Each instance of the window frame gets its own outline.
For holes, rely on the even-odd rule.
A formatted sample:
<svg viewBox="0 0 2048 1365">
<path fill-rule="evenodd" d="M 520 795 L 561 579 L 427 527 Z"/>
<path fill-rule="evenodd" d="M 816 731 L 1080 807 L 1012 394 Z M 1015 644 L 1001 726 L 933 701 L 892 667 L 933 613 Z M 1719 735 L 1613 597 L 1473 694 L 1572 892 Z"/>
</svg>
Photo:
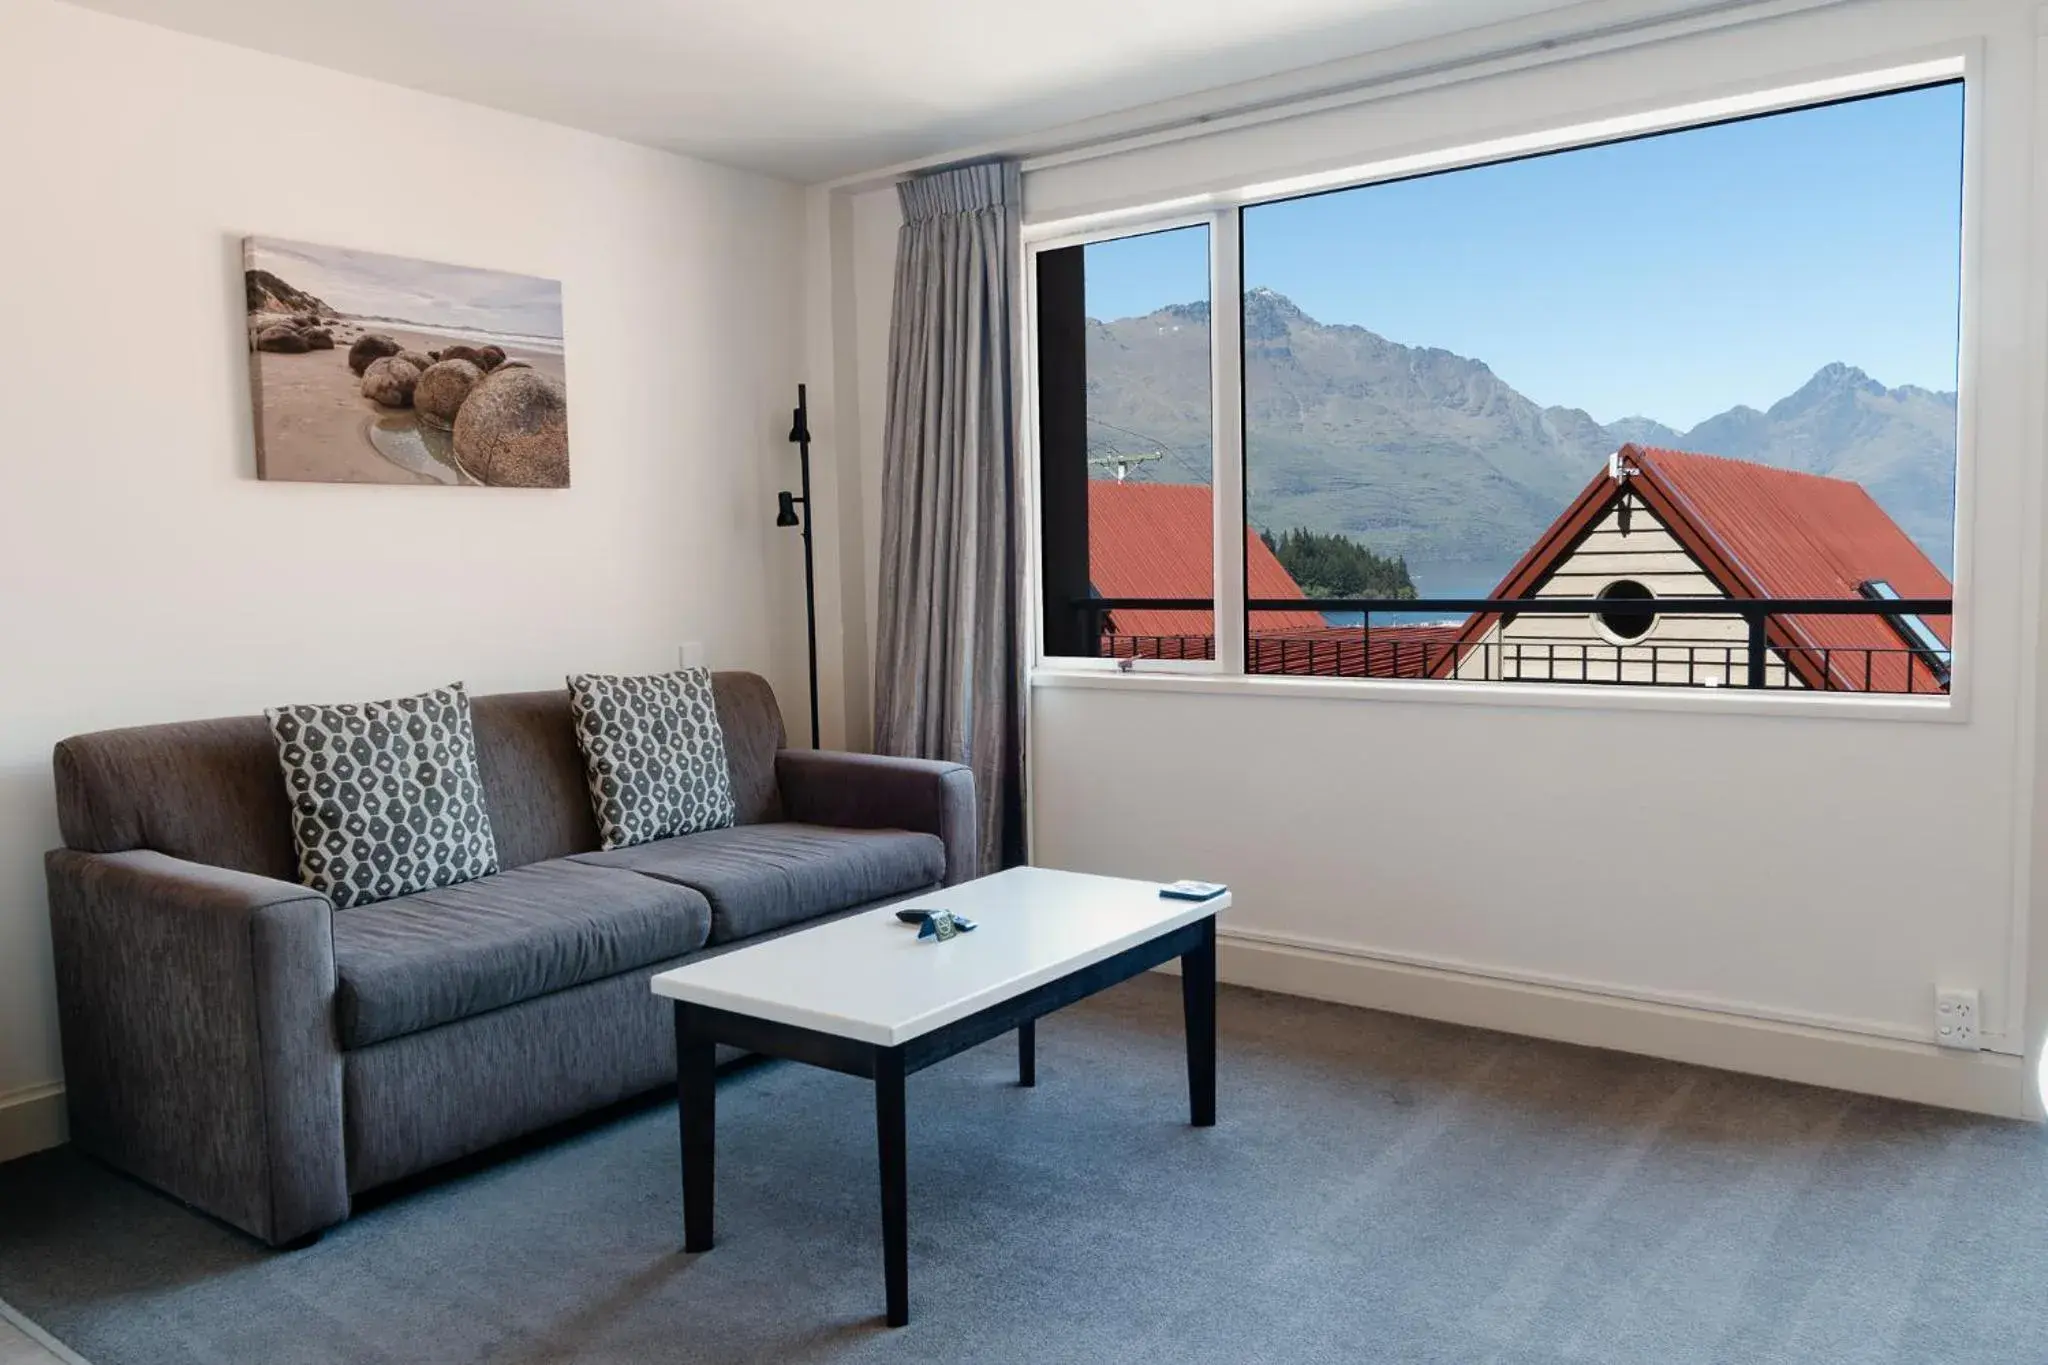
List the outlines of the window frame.
<svg viewBox="0 0 2048 1365">
<path fill-rule="evenodd" d="M 1980 294 L 1978 232 L 1983 196 L 1982 43 L 1958 42 L 1880 62 L 1866 62 L 1810 79 L 1768 78 L 1739 91 L 1581 120 L 1542 120 L 1521 131 L 1361 161 L 1352 165 L 1022 225 L 1020 243 L 1025 293 L 1020 351 L 1022 456 L 1027 468 L 1028 561 L 1025 572 L 1031 617 L 1030 682 L 1033 686 L 1130 687 L 1177 691 L 1434 702 L 1551 709 L 1658 710 L 1966 722 L 1975 670 L 1971 636 L 1972 493 L 1975 474 L 1975 402 Z M 1244 536 L 1250 523 L 1245 499 L 1242 210 L 1256 206 L 1904 91 L 1952 82 L 1964 87 L 1957 339 L 1958 358 L 1950 692 L 1945 696 L 1833 693 L 1649 685 L 1591 688 L 1572 684 L 1270 675 L 1245 672 L 1248 623 Z M 1214 661 L 1115 660 L 1046 655 L 1037 584 L 1042 527 L 1038 497 L 1036 256 L 1039 252 L 1199 224 L 1210 226 L 1211 387 L 1215 657 Z"/>
<path fill-rule="evenodd" d="M 1143 217 L 1069 234 L 1039 237 L 1024 233 L 1022 275 L 1025 299 L 1020 391 L 1022 424 L 1027 434 L 1018 454 L 1027 472 L 1028 563 L 1024 588 L 1029 610 L 1032 668 L 1127 676 L 1132 674 L 1222 676 L 1243 672 L 1244 644 L 1242 533 L 1232 565 L 1228 525 L 1243 520 L 1242 453 L 1240 294 L 1219 294 L 1218 287 L 1241 276 L 1235 208 Z M 1038 432 L 1038 254 L 1198 226 L 1207 228 L 1210 301 L 1210 372 L 1212 528 L 1212 627 L 1217 635 L 1214 660 L 1117 659 L 1047 654 L 1042 592 L 1043 531 Z M 1239 402 L 1226 414 L 1222 394 L 1237 390 Z M 1234 609 L 1227 598 L 1232 581 L 1238 584 Z M 1228 261 L 1222 244 L 1228 223 Z M 1225 441 L 1231 442 L 1232 454 L 1226 460 Z"/>
<path fill-rule="evenodd" d="M 1623 647 L 1637 646 L 1656 643 L 1652 640 L 1663 617 L 1661 612 L 1644 617 L 1644 628 L 1632 637 L 1617 629 L 1602 614 L 1592 617 L 1593 627 L 1608 643 Z M 1655 591 L 1635 578 L 1623 577 L 1609 582 L 1592 596 L 1602 600 L 1608 599 L 1618 587 L 1626 584 L 1643 589 L 1644 597 L 1638 600 L 1659 600 Z"/>
</svg>

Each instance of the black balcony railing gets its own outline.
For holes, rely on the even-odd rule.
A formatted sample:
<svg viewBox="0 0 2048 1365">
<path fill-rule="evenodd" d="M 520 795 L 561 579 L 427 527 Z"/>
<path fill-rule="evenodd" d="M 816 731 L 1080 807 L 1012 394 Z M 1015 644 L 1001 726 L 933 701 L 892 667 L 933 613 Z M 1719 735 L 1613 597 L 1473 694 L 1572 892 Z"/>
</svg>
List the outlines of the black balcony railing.
<svg viewBox="0 0 2048 1365">
<path fill-rule="evenodd" d="M 1874 693 L 1945 694 L 1949 690 L 1950 652 L 1925 621 L 1953 616 L 1952 598 L 1859 598 L 1624 598 L 1254 599 L 1247 602 L 1246 671 L 1257 674 L 1826 690 Z M 1144 633 L 1120 628 L 1117 617 L 1162 612 L 1214 612 L 1211 598 L 1088 598 L 1073 605 L 1100 658 L 1205 660 L 1215 658 L 1214 633 Z M 1733 619 L 1742 625 L 1740 640 L 1665 640 L 1628 637 L 1614 626 L 1657 617 Z M 1608 632 L 1582 641 L 1517 639 L 1506 627 L 1523 616 L 1597 619 L 1610 624 Z M 1259 619 L 1277 614 L 1357 617 L 1357 624 L 1260 628 Z M 1872 630 L 1839 630 L 1844 616 L 1884 625 L 1881 644 L 1871 641 Z M 1408 624 L 1373 624 L 1374 616 L 1406 616 Z M 1473 628 L 1475 617 L 1491 618 L 1491 628 Z"/>
</svg>

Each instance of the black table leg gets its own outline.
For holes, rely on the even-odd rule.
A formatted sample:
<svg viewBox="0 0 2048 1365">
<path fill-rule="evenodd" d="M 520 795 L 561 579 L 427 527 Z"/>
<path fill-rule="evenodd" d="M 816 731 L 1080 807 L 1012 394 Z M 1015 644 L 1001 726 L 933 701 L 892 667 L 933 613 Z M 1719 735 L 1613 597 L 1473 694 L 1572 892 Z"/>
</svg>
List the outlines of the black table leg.
<svg viewBox="0 0 2048 1365">
<path fill-rule="evenodd" d="M 1035 1021 L 1027 1021 L 1019 1026 L 1017 1033 L 1019 1049 L 1019 1085 L 1026 1088 L 1035 1086 Z"/>
<path fill-rule="evenodd" d="M 715 1044 L 707 1033 L 695 1026 L 694 1007 L 679 1001 L 675 1008 L 675 1036 L 678 1071 L 678 1092 L 686 1253 L 708 1251 L 713 1245 L 715 1114 Z"/>
<path fill-rule="evenodd" d="M 1204 919 L 1201 943 L 1180 958 L 1191 1117 L 1192 1126 L 1203 1127 L 1215 1125 L 1216 1046 L 1215 1015 L 1216 974 L 1215 917 Z"/>
<path fill-rule="evenodd" d="M 904 1054 L 900 1048 L 878 1048 L 875 1055 L 875 1084 L 886 1290 L 886 1324 L 891 1327 L 902 1327 L 909 1322 L 907 1252 L 907 1151 Z"/>
</svg>

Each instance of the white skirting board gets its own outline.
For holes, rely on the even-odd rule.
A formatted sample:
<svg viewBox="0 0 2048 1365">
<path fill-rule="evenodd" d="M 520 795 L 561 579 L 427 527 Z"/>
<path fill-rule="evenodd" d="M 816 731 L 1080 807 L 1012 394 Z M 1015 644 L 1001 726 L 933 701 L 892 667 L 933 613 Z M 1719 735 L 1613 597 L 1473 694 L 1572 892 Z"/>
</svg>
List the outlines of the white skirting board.
<svg viewBox="0 0 2048 1365">
<path fill-rule="evenodd" d="M 1218 980 L 1280 993 L 1967 1111 L 2041 1121 L 2041 1102 L 2032 1069 L 2024 1059 L 1997 1053 L 1949 1051 L 1928 1045 L 1515 982 L 1285 945 L 1234 939 L 1223 933 L 1218 938 Z"/>
<path fill-rule="evenodd" d="M 4 1301 L 0 1301 L 0 1324 L 10 1325 L 61 1365 L 91 1365 L 81 1357 Z"/>
<path fill-rule="evenodd" d="M 61 1144 L 68 1138 L 64 1092 L 62 1083 L 49 1083 L 0 1096 L 0 1163 Z"/>
</svg>

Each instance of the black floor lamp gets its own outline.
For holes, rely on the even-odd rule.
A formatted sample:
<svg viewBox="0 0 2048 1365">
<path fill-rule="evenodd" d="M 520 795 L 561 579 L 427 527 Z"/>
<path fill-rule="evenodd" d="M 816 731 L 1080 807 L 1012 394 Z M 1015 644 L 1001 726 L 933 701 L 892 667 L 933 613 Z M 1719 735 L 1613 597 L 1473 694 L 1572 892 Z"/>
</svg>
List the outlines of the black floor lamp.
<svg viewBox="0 0 2048 1365">
<path fill-rule="evenodd" d="M 804 555 L 811 739 L 813 749 L 820 748 L 818 676 L 814 574 L 811 525 L 810 434 L 808 429 L 806 386 L 799 383 L 797 403 L 788 440 L 800 447 L 801 477 L 801 495 L 785 491 L 779 492 L 776 525 L 783 528 L 801 526 Z M 801 520 L 795 508 L 799 503 L 803 508 Z"/>
</svg>

